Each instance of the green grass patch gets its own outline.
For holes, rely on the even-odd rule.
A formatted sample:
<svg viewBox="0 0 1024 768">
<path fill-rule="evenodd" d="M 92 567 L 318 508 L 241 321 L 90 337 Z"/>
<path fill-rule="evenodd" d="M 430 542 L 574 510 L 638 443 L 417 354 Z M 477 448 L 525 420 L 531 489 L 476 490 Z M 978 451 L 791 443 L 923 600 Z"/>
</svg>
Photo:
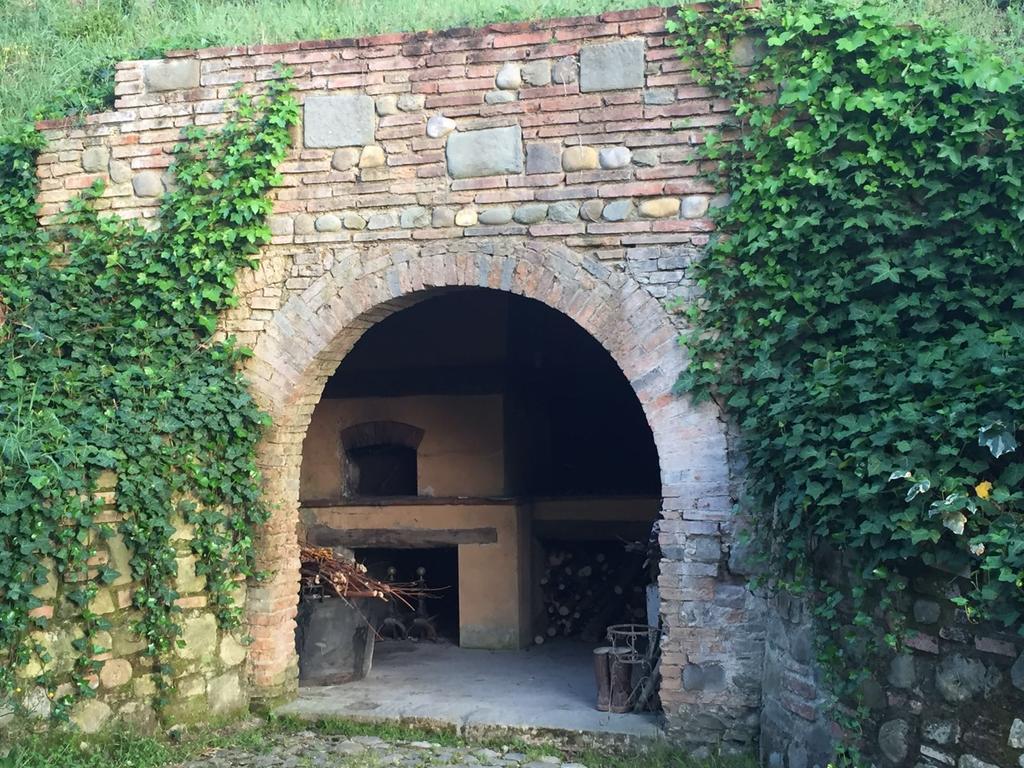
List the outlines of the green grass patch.
<svg viewBox="0 0 1024 768">
<path fill-rule="evenodd" d="M 249 725 L 214 729 L 199 729 L 186 731 L 180 739 L 170 739 L 162 735 L 145 735 L 121 728 L 91 736 L 66 731 L 54 730 L 17 737 L 9 745 L 0 740 L 0 767 L 5 768 L 143 768 L 159 768 L 172 765 L 195 758 L 210 749 L 221 747 L 244 747 L 259 753 L 266 748 L 273 731 Z"/>
</svg>

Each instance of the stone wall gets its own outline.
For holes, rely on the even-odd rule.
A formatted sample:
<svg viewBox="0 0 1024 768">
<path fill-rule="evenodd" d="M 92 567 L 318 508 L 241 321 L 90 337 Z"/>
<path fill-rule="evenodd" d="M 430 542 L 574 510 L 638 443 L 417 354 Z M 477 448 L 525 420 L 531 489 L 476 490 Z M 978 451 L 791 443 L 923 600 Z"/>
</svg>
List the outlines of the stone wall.
<svg viewBox="0 0 1024 768">
<path fill-rule="evenodd" d="M 153 705 L 157 693 L 152 658 L 144 654 L 145 642 L 131 629 L 139 614 L 132 607 L 132 596 L 139 585 L 132 578 L 130 563 L 131 553 L 115 529 L 123 519 L 116 509 L 116 476 L 106 472 L 99 480 L 97 494 L 101 502 L 91 545 L 97 550 L 86 573 L 58 575 L 51 566 L 46 583 L 33 592 L 44 604 L 32 612 L 49 620 L 46 630 L 33 632 L 30 638 L 43 651 L 18 672 L 26 690 L 21 703 L 32 717 L 47 718 L 53 705 L 49 693 L 33 683 L 40 674 L 52 673 L 57 680 L 68 677 L 78 655 L 72 643 L 83 636 L 77 609 L 64 597 L 86 579 L 98 580 L 100 568 L 111 568 L 118 574 L 109 585 L 100 586 L 88 609 L 110 623 L 110 629 L 97 632 L 92 642 L 97 649 L 91 658 L 98 663 L 98 672 L 88 676 L 88 684 L 95 692 L 94 698 L 82 698 L 71 710 L 71 721 L 88 734 L 119 720 L 147 730 L 157 724 L 157 713 Z M 219 629 L 213 613 L 206 608 L 205 577 L 196 575 L 190 528 L 179 520 L 172 538 L 177 551 L 178 576 L 173 588 L 178 592 L 179 620 L 185 645 L 163 660 L 172 668 L 167 706 L 162 714 L 172 722 L 196 722 L 214 717 L 228 717 L 247 708 L 248 698 L 243 665 L 245 660 L 244 631 L 230 633 Z M 12 721 L 13 708 L 0 701 L 0 728 Z M 71 682 L 63 682 L 52 695 L 56 699 L 73 692 Z M 244 605 L 246 588 L 242 583 L 235 598 Z M 112 534 L 105 538 L 99 534 L 104 527 Z"/>
<path fill-rule="evenodd" d="M 726 431 L 717 409 L 673 396 L 672 385 L 687 362 L 676 341 L 681 317 L 665 307 L 664 300 L 692 297 L 689 265 L 709 240 L 711 207 L 726 203 L 705 176 L 712 169 L 697 159 L 706 131 L 720 129 L 730 118 L 729 105 L 694 83 L 690 65 L 679 60 L 665 33 L 668 9 L 652 8 L 583 17 L 428 33 L 173 52 L 160 60 L 123 62 L 118 66 L 115 111 L 85 118 L 83 124 L 43 123 L 48 149 L 38 157 L 43 222 L 99 177 L 109 182 L 97 206 L 122 216 L 153 221 L 161 193 L 174 182 L 167 170 L 183 127 L 221 125 L 235 85 L 256 93 L 280 63 L 290 66 L 303 111 L 270 218 L 273 239 L 256 270 L 239 274 L 240 306 L 223 318 L 223 327 L 256 352 L 247 367 L 254 395 L 275 420 L 260 452 L 266 492 L 276 512 L 260 533 L 260 567 L 274 572 L 270 581 L 249 587 L 249 680 L 254 697 L 289 696 L 295 692 L 294 620 L 297 600 L 297 520 L 302 441 L 325 380 L 370 325 L 435 291 L 458 285 L 508 291 L 542 301 L 576 321 L 608 350 L 636 391 L 658 448 L 662 482 L 662 612 L 665 619 L 662 696 L 670 736 L 691 745 L 746 749 L 757 735 L 764 626 L 761 603 L 750 594 L 732 551 L 735 526 Z"/>
<path fill-rule="evenodd" d="M 1024 638 L 989 626 L 971 623 L 948 599 L 958 594 L 955 577 L 934 571 L 914 578 L 902 607 L 911 628 L 904 652 L 864 661 L 873 674 L 861 686 L 868 713 L 862 725 L 864 754 L 876 765 L 922 768 L 1018 768 L 1024 764 Z M 816 660 L 814 625 L 803 601 L 782 595 L 774 600 L 766 643 L 761 740 L 761 762 L 773 768 L 825 767 L 832 759 L 836 737 L 842 733 L 828 719 L 829 701 Z"/>
</svg>

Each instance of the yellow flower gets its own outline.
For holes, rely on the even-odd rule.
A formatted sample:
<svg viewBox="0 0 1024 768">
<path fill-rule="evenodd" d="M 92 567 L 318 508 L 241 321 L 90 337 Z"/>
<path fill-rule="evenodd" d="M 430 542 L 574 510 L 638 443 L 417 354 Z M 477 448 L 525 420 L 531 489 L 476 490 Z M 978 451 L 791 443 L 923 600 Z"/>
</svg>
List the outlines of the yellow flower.
<svg viewBox="0 0 1024 768">
<path fill-rule="evenodd" d="M 993 486 L 992 482 L 984 481 L 975 486 L 975 491 L 978 497 L 983 499 L 987 499 Z"/>
</svg>

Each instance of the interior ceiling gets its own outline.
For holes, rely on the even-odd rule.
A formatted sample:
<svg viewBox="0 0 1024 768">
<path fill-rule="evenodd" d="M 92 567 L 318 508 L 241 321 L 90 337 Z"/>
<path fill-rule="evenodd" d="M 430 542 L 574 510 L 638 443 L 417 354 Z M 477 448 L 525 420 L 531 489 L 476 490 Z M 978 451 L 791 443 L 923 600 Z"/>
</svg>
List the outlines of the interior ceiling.
<svg viewBox="0 0 1024 768">
<path fill-rule="evenodd" d="M 548 376 L 565 385 L 610 373 L 623 377 L 608 354 L 588 333 L 560 313 L 539 302 L 503 292 L 481 289 L 461 289 L 436 296 L 395 314 L 369 329 L 326 384 L 324 397 L 352 397 L 413 394 L 478 394 L 503 392 L 509 377 Z"/>
</svg>

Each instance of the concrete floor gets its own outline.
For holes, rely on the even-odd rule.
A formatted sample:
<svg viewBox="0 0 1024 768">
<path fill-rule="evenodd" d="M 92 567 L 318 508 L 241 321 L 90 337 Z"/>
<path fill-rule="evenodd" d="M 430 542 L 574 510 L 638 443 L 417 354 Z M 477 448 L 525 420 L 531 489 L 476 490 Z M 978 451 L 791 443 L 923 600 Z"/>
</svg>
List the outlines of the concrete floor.
<svg viewBox="0 0 1024 768">
<path fill-rule="evenodd" d="M 454 727 L 461 733 L 479 733 L 489 731 L 543 731 L 554 734 L 633 739 L 658 739 L 661 735 L 658 717 L 648 714 L 608 714 L 593 709 L 596 694 L 591 657 L 591 646 L 568 642 L 547 644 L 524 651 L 492 651 L 464 649 L 454 645 L 389 641 L 376 643 L 372 670 L 366 679 L 342 685 L 301 688 L 298 699 L 277 709 L 277 713 L 311 719 L 335 717 L 371 721 L 422 721 Z"/>
</svg>

